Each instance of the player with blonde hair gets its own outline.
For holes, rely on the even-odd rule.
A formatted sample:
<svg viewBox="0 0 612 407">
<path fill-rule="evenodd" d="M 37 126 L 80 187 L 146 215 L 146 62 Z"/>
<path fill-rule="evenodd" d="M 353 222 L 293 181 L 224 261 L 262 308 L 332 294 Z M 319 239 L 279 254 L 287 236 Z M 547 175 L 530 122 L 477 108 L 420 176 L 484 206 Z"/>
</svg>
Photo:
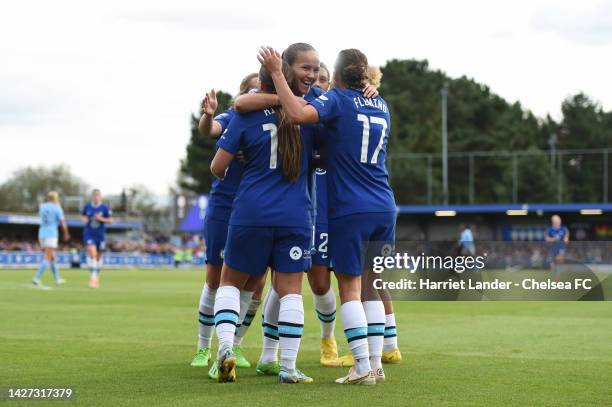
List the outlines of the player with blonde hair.
<svg viewBox="0 0 612 407">
<path fill-rule="evenodd" d="M 57 285 L 66 283 L 60 276 L 56 263 L 55 249 L 58 247 L 58 226 L 61 226 L 63 232 L 64 240 L 68 241 L 70 237 L 59 198 L 59 194 L 55 191 L 50 191 L 47 195 L 46 202 L 41 205 L 39 211 L 40 218 L 39 237 L 40 246 L 44 252 L 43 259 L 39 268 L 32 281 L 36 285 L 40 285 L 42 275 L 48 267 L 50 267 Z"/>
</svg>

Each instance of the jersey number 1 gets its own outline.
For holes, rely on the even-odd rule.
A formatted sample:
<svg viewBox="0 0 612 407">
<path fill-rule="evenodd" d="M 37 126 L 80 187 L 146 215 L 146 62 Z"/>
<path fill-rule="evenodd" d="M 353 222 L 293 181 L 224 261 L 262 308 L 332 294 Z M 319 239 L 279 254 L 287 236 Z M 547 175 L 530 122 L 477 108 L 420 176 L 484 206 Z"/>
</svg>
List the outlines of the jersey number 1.
<svg viewBox="0 0 612 407">
<path fill-rule="evenodd" d="M 270 153 L 270 169 L 277 169 L 277 155 L 278 145 L 277 130 L 277 126 L 273 123 L 267 123 L 262 125 L 264 131 L 270 131 L 271 142 Z"/>
<path fill-rule="evenodd" d="M 373 164 L 377 164 L 378 156 L 384 144 L 384 141 L 387 129 L 387 121 L 383 118 L 371 116 L 369 117 L 363 114 L 357 114 L 357 120 L 363 123 L 363 128 L 361 150 L 361 155 L 360 159 L 361 163 L 368 163 L 368 156 L 367 158 L 370 135 L 370 123 L 381 125 L 382 129 L 379 142 L 373 153 L 370 163 Z"/>
</svg>

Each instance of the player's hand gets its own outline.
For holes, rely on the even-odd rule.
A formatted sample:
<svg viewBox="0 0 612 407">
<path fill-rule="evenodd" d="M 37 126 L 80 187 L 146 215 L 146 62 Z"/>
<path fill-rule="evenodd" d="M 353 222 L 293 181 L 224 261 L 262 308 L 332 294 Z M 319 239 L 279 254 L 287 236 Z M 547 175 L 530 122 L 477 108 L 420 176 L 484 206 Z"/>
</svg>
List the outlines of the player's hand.
<svg viewBox="0 0 612 407">
<path fill-rule="evenodd" d="M 373 85 L 369 84 L 367 84 L 364 88 L 363 90 L 363 94 L 365 98 L 375 98 L 379 96 L 379 93 L 377 89 Z"/>
<path fill-rule="evenodd" d="M 258 52 L 257 58 L 260 62 L 270 74 L 278 73 L 282 73 L 282 64 L 283 62 L 280 53 L 271 47 L 267 46 L 268 47 L 261 46 Z"/>
<path fill-rule="evenodd" d="M 235 157 L 238 161 L 242 163 L 246 163 L 246 158 L 243 151 L 241 150 L 236 153 Z"/>
<path fill-rule="evenodd" d="M 218 102 L 216 96 L 216 92 L 213 88 L 211 91 L 207 93 L 201 103 L 201 113 L 211 116 L 213 116 L 218 106 Z"/>
</svg>

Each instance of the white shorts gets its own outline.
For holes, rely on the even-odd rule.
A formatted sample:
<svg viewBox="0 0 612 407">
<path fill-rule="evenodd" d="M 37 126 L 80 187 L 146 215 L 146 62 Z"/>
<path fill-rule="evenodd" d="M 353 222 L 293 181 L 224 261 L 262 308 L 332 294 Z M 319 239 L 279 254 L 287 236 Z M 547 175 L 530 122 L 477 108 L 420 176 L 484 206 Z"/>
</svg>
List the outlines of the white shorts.
<svg viewBox="0 0 612 407">
<path fill-rule="evenodd" d="M 41 248 L 49 248 L 56 249 L 58 246 L 58 238 L 56 237 L 49 237 L 47 238 L 40 238 L 39 241 Z"/>
</svg>

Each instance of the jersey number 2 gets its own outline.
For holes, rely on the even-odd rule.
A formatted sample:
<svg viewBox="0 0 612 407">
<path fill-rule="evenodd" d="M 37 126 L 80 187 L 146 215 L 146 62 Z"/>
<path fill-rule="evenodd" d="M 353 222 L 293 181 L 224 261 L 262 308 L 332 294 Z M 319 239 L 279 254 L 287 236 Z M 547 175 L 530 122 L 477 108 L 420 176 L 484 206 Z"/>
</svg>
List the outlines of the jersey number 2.
<svg viewBox="0 0 612 407">
<path fill-rule="evenodd" d="M 277 153 L 278 147 L 277 126 L 273 123 L 267 123 L 262 125 L 264 131 L 269 131 L 271 139 L 270 156 L 270 160 L 269 169 L 277 169 Z"/>
<path fill-rule="evenodd" d="M 371 116 L 369 117 L 363 114 L 358 114 L 357 117 L 358 121 L 362 122 L 363 127 L 360 163 L 368 163 L 368 156 L 367 158 L 370 135 L 370 124 L 377 124 L 382 126 L 382 130 L 379 141 L 370 161 L 371 164 L 377 164 L 378 156 L 384 144 L 384 141 L 387 129 L 387 121 L 383 118 Z"/>
</svg>

